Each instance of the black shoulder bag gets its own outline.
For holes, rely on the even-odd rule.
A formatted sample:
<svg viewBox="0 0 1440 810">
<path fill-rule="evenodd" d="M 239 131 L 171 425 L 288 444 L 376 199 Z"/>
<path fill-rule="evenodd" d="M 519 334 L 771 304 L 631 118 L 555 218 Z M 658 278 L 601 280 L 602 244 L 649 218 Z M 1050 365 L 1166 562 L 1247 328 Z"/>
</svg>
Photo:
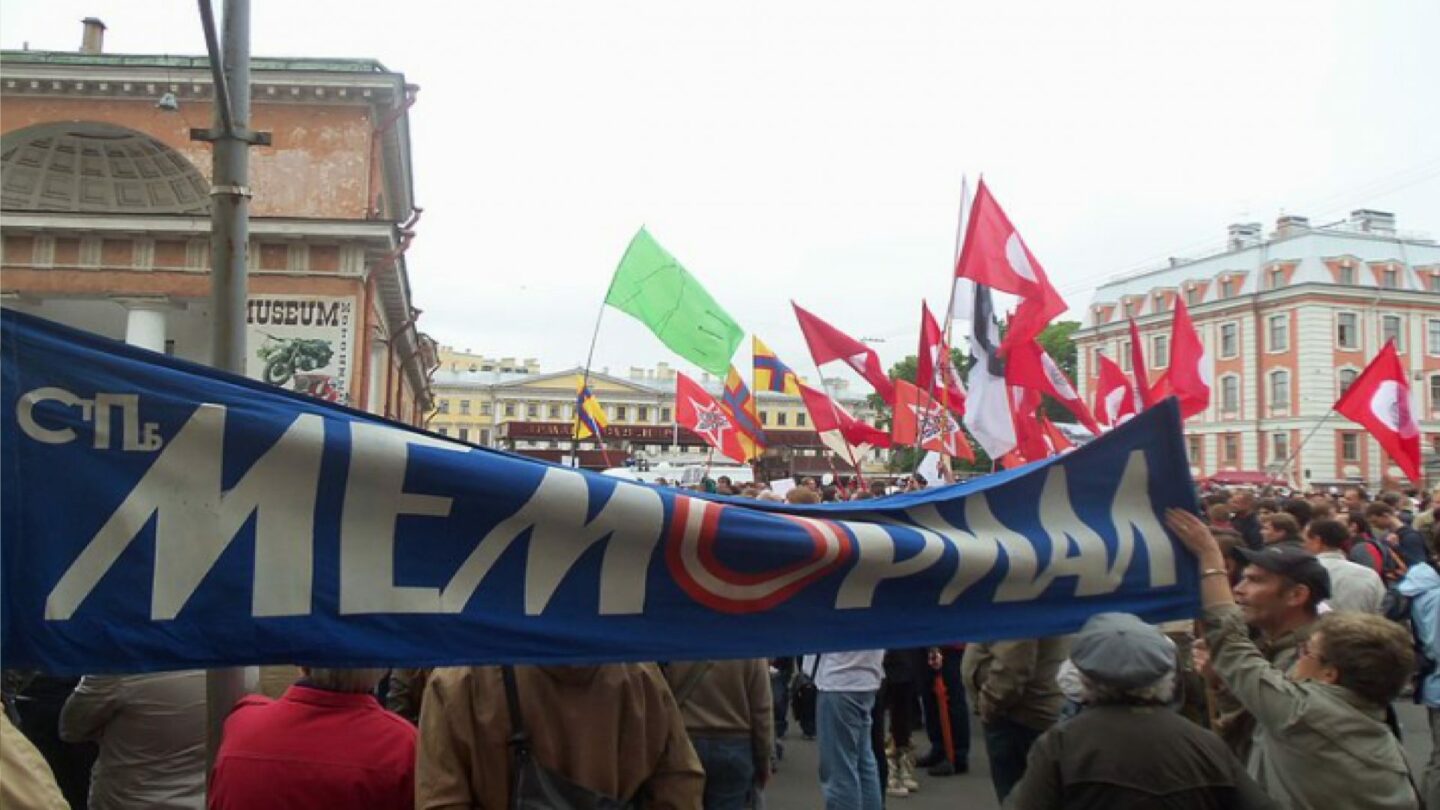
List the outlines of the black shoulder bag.
<svg viewBox="0 0 1440 810">
<path fill-rule="evenodd" d="M 636 806 L 631 802 L 618 800 L 586 788 L 541 765 L 534 759 L 520 709 L 513 666 L 502 666 L 502 674 L 512 729 L 508 744 L 512 752 L 513 773 L 510 810 L 627 810 Z"/>
</svg>

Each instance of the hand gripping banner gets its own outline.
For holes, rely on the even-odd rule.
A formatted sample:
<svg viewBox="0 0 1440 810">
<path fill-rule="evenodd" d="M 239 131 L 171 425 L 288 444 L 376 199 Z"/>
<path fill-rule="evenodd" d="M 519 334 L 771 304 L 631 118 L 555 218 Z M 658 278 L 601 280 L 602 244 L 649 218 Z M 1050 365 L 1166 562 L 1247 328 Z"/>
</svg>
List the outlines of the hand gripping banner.
<svg viewBox="0 0 1440 810">
<path fill-rule="evenodd" d="M 545 663 L 726 658 L 1049 635 L 1073 631 L 1095 611 L 1130 611 L 1154 621 L 1193 616 L 1198 604 L 1198 571 L 1161 525 L 1165 507 L 1196 507 L 1175 403 L 1163 403 L 1076 452 L 965 484 L 869 501 L 806 507 L 700 495 L 614 479 L 463 444 L 325 402 L 6 311 L 3 315 L 3 491 L 0 502 L 4 666 L 62 673 L 143 671 L 272 663 L 324 666 Z"/>
</svg>

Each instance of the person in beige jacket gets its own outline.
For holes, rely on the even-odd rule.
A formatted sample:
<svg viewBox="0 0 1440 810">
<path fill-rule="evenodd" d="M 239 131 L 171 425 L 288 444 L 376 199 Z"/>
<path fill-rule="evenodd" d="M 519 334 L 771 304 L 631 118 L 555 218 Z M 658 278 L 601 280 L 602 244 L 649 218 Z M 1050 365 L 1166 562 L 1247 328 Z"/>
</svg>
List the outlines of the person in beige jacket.
<svg viewBox="0 0 1440 810">
<path fill-rule="evenodd" d="M 1031 746 L 1058 718 L 1065 700 L 1055 678 L 1069 651 L 1068 637 L 1049 637 L 1037 639 L 968 644 L 962 663 L 962 674 L 967 692 L 982 721 L 993 786 L 1001 803 L 1023 776 Z"/>
<path fill-rule="evenodd" d="M 680 712 L 659 669 L 652 664 L 615 664 L 591 666 L 514 667 L 520 711 L 535 762 L 585 788 L 635 806 L 657 810 L 691 810 L 700 806 L 704 773 L 685 732 Z M 509 810 L 513 780 L 512 755 L 507 743 L 513 730 L 500 667 L 436 668 L 426 683 L 420 714 L 415 810 L 446 808 Z"/>
<path fill-rule="evenodd" d="M 763 789 L 769 777 L 774 721 L 768 659 L 694 662 L 673 662 L 666 668 L 666 676 L 680 706 L 686 729 L 705 770 L 704 810 L 741 810 L 748 806 L 752 791 Z"/>
</svg>

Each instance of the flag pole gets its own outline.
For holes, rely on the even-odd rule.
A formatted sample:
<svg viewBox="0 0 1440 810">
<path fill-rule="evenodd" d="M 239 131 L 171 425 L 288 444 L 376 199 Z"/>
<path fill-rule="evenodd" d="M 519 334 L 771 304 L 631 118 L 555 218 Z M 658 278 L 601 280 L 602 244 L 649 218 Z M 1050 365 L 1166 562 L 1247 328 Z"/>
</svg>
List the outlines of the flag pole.
<svg viewBox="0 0 1440 810">
<path fill-rule="evenodd" d="M 588 388 L 594 354 L 598 341 L 598 337 L 610 294 L 614 286 L 616 274 L 612 274 L 612 279 L 603 298 L 595 323 L 582 377 L 582 391 Z M 572 424 L 571 447 L 571 464 L 572 468 L 578 467 L 578 443 L 579 423 L 578 414 Z M 596 436 L 597 440 L 608 467 L 609 461 L 603 439 L 597 429 Z"/>
<path fill-rule="evenodd" d="M 1336 412 L 1333 407 L 1320 418 L 1315 425 L 1305 436 L 1299 444 L 1283 461 L 1280 465 L 1268 465 L 1267 471 L 1273 470 L 1288 471 L 1291 465 L 1303 449 L 1319 430 Z"/>
<path fill-rule="evenodd" d="M 838 410 L 838 405 L 830 393 L 824 376 L 817 362 L 815 368 L 818 376 L 822 391 L 829 401 L 832 411 L 837 423 L 842 423 Z M 841 438 L 845 440 L 847 455 L 856 475 L 862 486 L 866 486 L 865 480 L 859 464 L 855 457 L 853 448 L 849 443 L 848 438 L 844 437 L 842 432 Z M 834 476 L 838 479 L 838 473 Z M 812 353 L 812 363 L 814 358 Z"/>
<path fill-rule="evenodd" d="M 932 370 L 929 395 L 934 404 L 935 371 L 946 376 L 947 382 L 943 387 L 941 403 L 942 415 L 949 410 L 948 394 L 948 377 L 951 361 L 949 354 L 953 332 L 953 313 L 958 279 L 955 275 L 967 223 L 966 217 L 969 200 L 968 177 L 962 173 L 962 184 L 952 260 L 948 268 L 949 294 L 945 310 L 945 323 L 942 333 L 943 344 L 946 354 L 938 368 Z M 917 455 L 912 476 L 917 472 L 925 457 L 924 448 L 916 444 Z M 969 442 L 962 423 L 958 440 Z M 923 438 L 917 434 L 917 441 L 923 442 Z"/>
</svg>

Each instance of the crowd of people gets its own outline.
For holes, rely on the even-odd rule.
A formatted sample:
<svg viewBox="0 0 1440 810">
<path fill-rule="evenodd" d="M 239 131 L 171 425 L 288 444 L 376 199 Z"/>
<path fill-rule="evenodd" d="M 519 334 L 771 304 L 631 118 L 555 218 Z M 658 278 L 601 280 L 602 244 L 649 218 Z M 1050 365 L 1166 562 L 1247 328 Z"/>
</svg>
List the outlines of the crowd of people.
<svg viewBox="0 0 1440 810">
<path fill-rule="evenodd" d="M 287 808 L 412 808 L 619 807 L 732 809 L 762 806 L 765 787 L 784 758 L 791 720 L 818 746 L 820 787 L 827 810 L 877 810 L 929 787 L 919 776 L 942 778 L 969 771 L 971 722 L 979 723 L 995 797 L 1007 808 L 1440 808 L 1440 525 L 1440 489 L 1424 497 L 1388 490 L 1375 499 L 1357 487 L 1281 498 L 1264 491 L 1203 491 L 1201 516 L 1171 509 L 1166 523 L 1196 560 L 1203 613 L 1193 621 L 1154 626 L 1125 613 L 1098 614 L 1073 636 L 731 661 L 380 670 L 268 668 L 228 717 L 214 767 L 206 770 L 204 672 L 87 676 L 76 680 L 6 672 L 0 801 L 7 808 Z M 890 487 L 837 489 L 806 479 L 784 493 L 721 479 L 716 492 L 800 503 L 888 495 Z M 1433 752 L 1428 764 L 1405 761 L 1394 705 L 1406 693 L 1428 709 Z M 924 488 L 925 480 L 911 476 L 902 488 Z"/>
</svg>

